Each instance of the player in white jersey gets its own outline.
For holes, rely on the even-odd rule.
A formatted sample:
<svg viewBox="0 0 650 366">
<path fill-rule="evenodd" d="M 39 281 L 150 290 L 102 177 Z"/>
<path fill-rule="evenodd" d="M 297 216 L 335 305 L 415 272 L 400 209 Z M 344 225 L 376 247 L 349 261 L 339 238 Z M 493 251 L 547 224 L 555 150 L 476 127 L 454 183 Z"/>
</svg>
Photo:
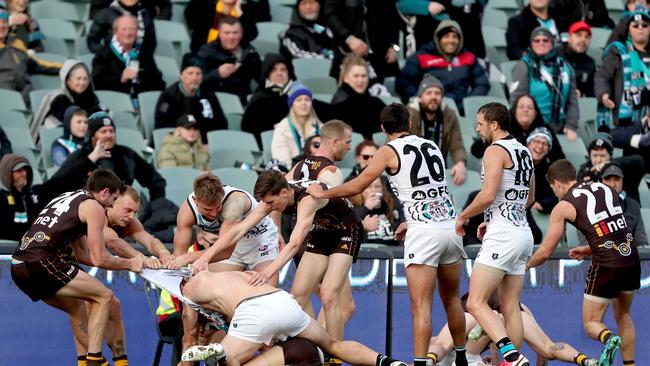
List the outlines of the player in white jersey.
<svg viewBox="0 0 650 366">
<path fill-rule="evenodd" d="M 350 197 L 361 192 L 386 170 L 393 190 L 403 204 L 407 221 L 398 228 L 396 235 L 403 237 L 406 231 L 404 256 L 407 281 L 413 317 L 414 349 L 414 366 L 425 366 L 430 359 L 437 362 L 437 354 L 426 354 L 431 334 L 431 307 L 436 278 L 440 280 L 439 293 L 445 308 L 459 359 L 456 364 L 463 365 L 464 346 L 465 319 L 459 296 L 459 286 L 461 270 L 461 259 L 466 257 L 460 237 L 454 232 L 455 210 L 448 191 L 444 160 L 439 148 L 434 142 L 409 134 L 410 127 L 409 112 L 404 105 L 394 103 L 384 108 L 380 116 L 383 131 L 388 137 L 389 142 L 378 150 L 368 167 L 356 178 L 340 186 L 324 191 L 312 184 L 307 191 L 316 198 Z"/>
<path fill-rule="evenodd" d="M 482 188 L 473 201 L 458 217 L 456 224 L 456 232 L 463 237 L 465 233 L 463 226 L 472 217 L 484 212 L 484 222 L 479 226 L 477 236 L 483 242 L 471 275 L 467 308 L 498 347 L 501 355 L 505 360 L 502 365 L 529 366 L 529 361 L 516 350 L 521 344 L 523 337 L 523 325 L 519 305 L 527 260 L 532 255 L 533 237 L 526 218 L 526 209 L 534 200 L 534 169 L 530 151 L 509 134 L 510 122 L 510 115 L 506 107 L 499 103 L 488 103 L 478 110 L 477 131 L 487 148 L 483 159 L 481 176 L 483 183 Z M 499 318 L 489 307 L 488 300 L 493 291 L 498 288 L 500 306 L 505 322 L 505 327 Z"/>
<path fill-rule="evenodd" d="M 247 192 L 227 186 L 223 186 L 219 178 L 209 173 L 196 177 L 193 186 L 193 191 L 182 205 L 177 216 L 177 228 L 174 238 L 174 260 L 167 267 L 173 269 L 187 265 L 200 256 L 200 252 L 188 252 L 192 237 L 193 225 L 197 226 L 197 242 L 205 248 L 209 247 L 222 235 L 246 217 L 257 205 L 257 201 Z M 262 271 L 270 265 L 279 253 L 277 227 L 269 217 L 265 217 L 228 251 L 220 253 L 220 262 L 211 264 L 210 271 L 242 271 L 249 270 Z M 184 327 L 183 349 L 196 344 L 198 340 L 198 314 L 184 305 L 183 323 Z M 268 281 L 277 287 L 278 276 L 276 275 Z"/>
</svg>

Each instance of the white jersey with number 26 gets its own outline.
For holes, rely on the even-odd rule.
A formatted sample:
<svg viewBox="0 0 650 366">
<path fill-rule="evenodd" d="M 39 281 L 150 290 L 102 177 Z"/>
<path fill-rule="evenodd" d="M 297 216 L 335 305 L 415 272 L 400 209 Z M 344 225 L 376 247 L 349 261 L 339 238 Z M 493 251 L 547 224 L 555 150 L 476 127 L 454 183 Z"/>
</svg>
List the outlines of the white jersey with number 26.
<svg viewBox="0 0 650 366">
<path fill-rule="evenodd" d="M 453 229 L 456 217 L 456 212 L 450 196 L 445 173 L 445 165 L 443 156 L 437 145 L 433 142 L 414 135 L 407 135 L 388 142 L 387 145 L 395 151 L 399 160 L 397 173 L 392 174 L 388 171 L 388 177 L 393 191 L 403 204 L 405 216 L 409 225 L 425 225 L 441 229 Z"/>
</svg>

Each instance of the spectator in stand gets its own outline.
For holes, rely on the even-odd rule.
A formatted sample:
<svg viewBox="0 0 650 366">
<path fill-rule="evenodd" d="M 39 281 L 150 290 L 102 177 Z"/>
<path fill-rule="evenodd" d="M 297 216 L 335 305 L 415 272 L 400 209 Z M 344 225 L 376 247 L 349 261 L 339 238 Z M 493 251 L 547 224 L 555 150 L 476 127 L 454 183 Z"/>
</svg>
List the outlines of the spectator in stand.
<svg viewBox="0 0 650 366">
<path fill-rule="evenodd" d="M 0 159 L 4 156 L 13 152 L 11 143 L 8 138 L 6 134 L 2 129 L 0 126 Z"/>
<path fill-rule="evenodd" d="M 353 54 L 366 59 L 369 63 L 371 85 L 380 84 L 386 76 L 396 76 L 399 71 L 397 60 L 397 54 L 400 50 L 398 45 L 399 29 L 399 18 L 394 0 L 364 0 L 358 1 L 336 0 L 324 0 L 323 11 L 327 27 L 333 31 L 335 43 L 334 56 L 330 75 L 338 79 L 342 70 L 341 65 L 346 55 Z M 373 89 L 373 95 L 377 95 L 386 88 Z"/>
<path fill-rule="evenodd" d="M 507 51 L 508 58 L 511 60 L 518 60 L 528 52 L 531 34 L 535 28 L 541 26 L 548 29 L 553 39 L 559 39 L 559 32 L 554 19 L 554 14 L 549 8 L 549 0 L 530 0 L 528 5 L 521 10 L 519 14 L 509 19 L 506 33 Z"/>
<path fill-rule="evenodd" d="M 157 46 L 154 23 L 154 16 L 149 9 L 144 6 L 141 0 L 117 0 L 112 2 L 109 6 L 99 11 L 93 19 L 92 25 L 87 35 L 87 45 L 89 50 L 94 53 L 98 53 L 109 45 L 113 40 L 116 19 L 126 15 L 134 16 L 136 20 L 136 36 L 133 48 L 142 55 L 152 56 Z"/>
<path fill-rule="evenodd" d="M 141 0 L 141 2 L 150 12 L 156 19 L 167 20 L 171 20 L 172 10 L 172 5 L 170 0 Z M 90 19 L 94 19 L 97 13 L 101 10 L 110 6 L 115 0 L 91 0 Z"/>
<path fill-rule="evenodd" d="M 650 58 L 648 45 L 650 38 L 650 14 L 645 10 L 637 10 L 621 22 L 626 25 L 614 31 L 612 37 L 614 41 L 605 49 L 602 64 L 596 73 L 594 86 L 596 96 L 601 105 L 599 109 L 598 124 L 605 124 L 611 128 L 631 125 L 633 121 L 640 121 L 646 114 L 647 106 L 642 103 L 642 91 L 650 87 L 650 73 L 647 69 L 650 65 Z"/>
<path fill-rule="evenodd" d="M 166 182 L 156 169 L 136 152 L 127 146 L 117 144 L 115 132 L 115 124 L 108 114 L 104 112 L 96 112 L 88 118 L 87 140 L 83 147 L 70 155 L 53 177 L 44 184 L 48 188 L 37 192 L 40 202 L 44 205 L 52 199 L 61 193 L 85 187 L 90 172 L 98 168 L 110 169 L 116 173 L 125 184 L 131 185 L 135 179 L 143 187 L 148 188 L 151 201 L 165 196 L 165 190 Z"/>
<path fill-rule="evenodd" d="M 9 36 L 9 15 L 5 10 L 0 8 L 0 89 L 9 89 L 21 92 L 25 103 L 29 106 L 29 93 L 32 89 L 29 75 L 35 73 L 41 73 L 55 75 L 59 70 L 62 64 L 53 63 L 40 60 L 30 55 L 26 47 L 23 42 L 13 36 Z"/>
<path fill-rule="evenodd" d="M 578 93 L 578 97 L 594 97 L 594 78 L 596 71 L 596 64 L 594 59 L 586 53 L 591 43 L 591 28 L 585 21 L 578 21 L 571 25 L 568 32 L 568 42 L 561 44 L 558 48 L 558 54 L 569 62 L 575 73 L 576 83 L 576 90 Z"/>
<path fill-rule="evenodd" d="M 565 133 L 570 142 L 576 140 L 579 120 L 579 112 L 577 99 L 575 74 L 568 62 L 557 54 L 557 49 L 554 45 L 555 39 L 552 33 L 547 29 L 540 26 L 531 33 L 529 49 L 522 59 L 516 63 L 512 71 L 512 83 L 510 97 L 511 104 L 522 95 L 530 94 L 537 104 L 547 127 L 557 133 Z"/>
<path fill-rule="evenodd" d="M 71 105 L 65 111 L 63 119 L 63 135 L 52 143 L 51 148 L 51 161 L 53 166 L 60 167 L 64 163 L 68 156 L 78 150 L 83 146 L 88 128 L 87 111 L 75 105 Z"/>
<path fill-rule="evenodd" d="M 515 100 L 510 109 L 511 125 L 510 134 L 518 140 L 522 145 L 527 145 L 527 139 L 534 130 L 541 127 L 545 127 L 544 120 L 535 100 L 529 94 L 524 94 Z M 549 129 L 552 138 L 552 142 L 549 146 L 548 158 L 552 161 L 566 158 L 564 154 L 555 133 Z M 480 139 L 472 145 L 471 150 L 472 154 L 478 158 L 482 158 L 486 147 Z"/>
<path fill-rule="evenodd" d="M 275 126 L 271 146 L 271 155 L 272 159 L 278 160 L 286 164 L 286 166 L 291 166 L 292 159 L 302 153 L 305 139 L 314 135 L 318 135 L 322 125 L 315 113 L 312 104 L 312 92 L 300 82 L 294 82 L 288 94 L 289 115 Z"/>
<path fill-rule="evenodd" d="M 578 168 L 577 173 L 577 180 L 580 181 L 586 180 L 601 181 L 603 169 L 609 162 L 615 162 L 619 164 L 623 170 L 626 177 L 624 184 L 624 189 L 629 196 L 639 201 L 639 193 L 638 188 L 644 174 L 643 169 L 644 159 L 639 155 L 635 155 L 612 158 L 613 150 L 613 146 L 611 136 L 606 133 L 599 132 L 594 134 L 594 138 L 590 143 L 588 147 L 589 156 L 587 161 Z"/>
<path fill-rule="evenodd" d="M 615 23 L 609 16 L 607 7 L 604 0 L 551 0 L 549 6 L 554 16 L 559 33 L 567 32 L 572 24 L 579 21 L 584 21 L 592 27 L 607 28 L 611 29 L 615 27 Z"/>
<path fill-rule="evenodd" d="M 425 74 L 418 90 L 418 98 L 413 100 L 409 105 L 410 118 L 412 126 L 411 133 L 433 141 L 440 149 L 445 159 L 450 155 L 453 163 L 451 174 L 455 185 L 459 185 L 464 182 L 466 174 L 466 154 L 461 135 L 458 118 L 455 111 L 442 105 L 442 100 L 444 96 L 444 86 L 436 77 L 430 74 Z"/>
<path fill-rule="evenodd" d="M 650 173 L 650 119 L 648 115 L 646 115 L 639 121 L 635 121 L 630 125 L 617 127 L 611 130 L 612 141 L 614 146 L 623 149 L 623 156 L 639 155 L 644 157 L 645 166 L 644 170 L 646 173 Z M 647 99 L 650 93 L 647 92 L 643 93 L 645 99 Z M 642 102 L 646 105 L 650 104 L 650 101 L 646 101 Z"/>
<path fill-rule="evenodd" d="M 298 58 L 321 59 L 332 59 L 334 56 L 334 46 L 333 33 L 325 24 L 320 17 L 321 3 L 322 0 L 298 0 L 296 4 L 289 24 L 282 32 L 279 37 L 281 42 L 280 51 L 287 59 Z"/>
<path fill-rule="evenodd" d="M 99 100 L 94 91 L 90 76 L 88 69 L 84 63 L 76 59 L 67 59 L 58 73 L 61 81 L 61 87 L 52 91 L 45 96 L 34 117 L 31 129 L 31 133 L 34 140 L 37 140 L 40 128 L 52 128 L 62 125 L 64 121 L 64 114 L 69 107 L 75 105 L 83 109 L 87 112 L 92 113 L 101 109 Z"/>
<path fill-rule="evenodd" d="M 301 154 L 297 156 L 292 159 L 292 168 L 298 163 L 303 160 L 310 155 L 314 155 L 320 146 L 322 140 L 320 135 L 314 135 L 309 137 L 305 140 Z"/>
<path fill-rule="evenodd" d="M 602 182 L 614 189 L 618 192 L 626 222 L 630 232 L 633 233 L 634 242 L 637 247 L 645 247 L 649 246 L 646 234 L 645 225 L 640 210 L 640 206 L 639 202 L 627 196 L 626 192 L 623 190 L 624 180 L 624 172 L 620 165 L 616 163 L 611 163 L 603 168 L 602 178 Z"/>
<path fill-rule="evenodd" d="M 7 10 L 10 16 L 9 21 L 11 35 L 15 36 L 15 38 L 21 40 L 28 49 L 37 52 L 43 52 L 43 46 L 41 41 L 44 37 L 39 28 L 38 22 L 29 13 L 29 0 L 7 0 L 6 2 Z"/>
<path fill-rule="evenodd" d="M 179 167 L 185 167 L 198 169 L 206 171 L 210 171 L 210 156 L 209 149 L 201 143 L 199 127 L 197 120 L 192 114 L 184 114 L 178 119 L 175 132 L 167 135 L 164 140 L 158 154 L 157 159 L 158 168 Z"/>
<path fill-rule="evenodd" d="M 369 165 L 374 155 L 377 151 L 379 147 L 371 140 L 365 140 L 358 144 L 355 148 L 355 157 L 356 163 L 351 172 L 349 176 L 345 178 L 346 182 L 355 178 Z"/>
<path fill-rule="evenodd" d="M 242 42 L 242 25 L 239 19 L 229 16 L 224 16 L 219 23 L 219 31 L 217 40 L 202 46 L 198 53 L 206 62 L 206 72 L 205 81 L 211 90 L 231 93 L 239 96 L 242 104 L 245 105 L 247 101 L 247 95 L 251 93 L 251 81 L 260 76 L 261 60 L 256 50 L 251 46 Z"/>
<path fill-rule="evenodd" d="M 354 55 L 348 55 L 341 65 L 341 71 L 338 83 L 339 87 L 331 102 L 333 111 L 335 118 L 343 120 L 351 126 L 354 132 L 360 133 L 367 139 L 371 139 L 374 132 L 380 131 L 380 123 L 379 118 L 381 110 L 386 106 L 380 99 L 371 95 L 368 90 L 369 84 L 369 70 L 366 62 L 362 57 Z"/>
<path fill-rule="evenodd" d="M 139 103 L 137 97 L 140 92 L 163 89 L 165 85 L 162 79 L 162 75 L 156 65 L 152 54 L 144 53 L 135 48 L 138 30 L 138 19 L 130 15 L 125 15 L 116 19 L 114 23 L 114 34 L 112 40 L 95 54 L 93 61 L 93 80 L 95 87 L 99 90 L 111 90 L 129 94 L 134 108 L 139 111 Z"/>
<path fill-rule="evenodd" d="M 459 108 L 460 113 L 463 114 L 463 98 L 478 95 L 486 95 L 490 90 L 490 83 L 484 68 L 479 64 L 478 60 L 474 54 L 465 50 L 463 44 L 463 33 L 458 24 L 451 19 L 440 22 L 433 36 L 433 41 L 422 47 L 416 54 L 409 56 L 406 60 L 406 64 L 397 78 L 395 87 L 404 100 L 417 95 L 418 87 L 424 74 L 431 74 L 441 81 L 444 87 L 446 95 L 454 100 Z"/>
<path fill-rule="evenodd" d="M 203 59 L 196 54 L 188 53 L 183 56 L 179 81 L 168 86 L 161 94 L 156 104 L 155 121 L 154 128 L 176 127 L 180 116 L 186 114 L 194 116 L 202 141 L 207 144 L 207 135 L 209 131 L 228 128 L 228 123 L 217 98 L 213 91 L 209 89 L 203 79 L 205 63 Z"/>
<path fill-rule="evenodd" d="M 549 167 L 552 162 L 549 158 L 549 152 L 553 145 L 553 136 L 550 130 L 545 127 L 538 127 L 531 132 L 526 141 L 526 144 L 531 153 L 534 165 L 535 181 L 535 200 L 530 208 L 537 210 L 545 214 L 550 214 L 552 210 L 559 201 L 553 192 L 548 182 L 545 178 Z"/>
<path fill-rule="evenodd" d="M 362 220 L 364 227 L 364 242 L 395 246 L 401 245 L 401 242 L 395 239 L 395 233 L 400 224 L 405 221 L 401 204 L 391 191 L 386 177 L 381 176 L 376 179 L 361 193 L 363 204 L 355 208 L 357 216 Z"/>
<path fill-rule="evenodd" d="M 15 154 L 9 154 L 2 157 L 0 161 L 0 228 L 0 239 L 19 241 L 28 229 L 40 211 L 34 196 L 30 194 L 30 190 L 33 180 L 33 171 L 27 159 L 23 156 Z"/>
<path fill-rule="evenodd" d="M 184 12 L 186 22 L 191 33 L 191 48 L 192 52 L 198 52 L 201 47 L 205 44 L 215 42 L 218 38 L 221 22 L 226 17 L 231 17 L 238 18 L 243 29 L 242 39 L 243 43 L 248 43 L 256 38 L 258 34 L 255 16 L 246 11 L 242 0 L 191 0 L 187 5 Z M 270 21 L 270 12 L 268 17 L 265 21 Z"/>
</svg>

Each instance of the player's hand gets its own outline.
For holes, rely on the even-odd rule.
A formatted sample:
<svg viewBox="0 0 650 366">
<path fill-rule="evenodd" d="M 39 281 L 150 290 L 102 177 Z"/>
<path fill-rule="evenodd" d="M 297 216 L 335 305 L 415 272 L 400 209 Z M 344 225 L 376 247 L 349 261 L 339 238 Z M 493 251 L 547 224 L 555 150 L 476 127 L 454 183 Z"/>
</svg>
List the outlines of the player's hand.
<svg viewBox="0 0 650 366">
<path fill-rule="evenodd" d="M 202 256 L 193 263 L 192 263 L 191 267 L 192 273 L 192 275 L 196 275 L 198 273 L 202 271 L 208 270 L 209 265 L 209 261 L 203 256 Z"/>
<path fill-rule="evenodd" d="M 396 231 L 395 231 L 394 239 L 400 241 L 404 239 L 407 231 L 407 224 L 406 222 L 402 222 L 398 227 Z"/>
<path fill-rule="evenodd" d="M 268 281 L 269 277 L 265 274 L 261 272 L 251 271 L 246 271 L 246 273 L 250 275 L 249 279 L 248 284 L 254 286 L 258 286 L 262 285 Z"/>
<path fill-rule="evenodd" d="M 482 241 L 484 236 L 486 232 L 487 227 L 485 222 L 484 222 L 480 224 L 477 229 L 477 238 Z"/>
<path fill-rule="evenodd" d="M 376 231 L 379 227 L 379 216 L 377 215 L 367 215 L 362 221 L 363 226 L 364 228 L 367 232 L 371 232 Z"/>
<path fill-rule="evenodd" d="M 139 273 L 142 271 L 144 263 L 143 260 L 143 256 L 135 256 L 137 257 L 130 258 L 129 261 L 129 271 L 137 273 Z"/>
<path fill-rule="evenodd" d="M 459 215 L 455 224 L 455 231 L 458 235 L 462 237 L 465 236 L 465 230 L 463 227 L 463 226 L 468 224 L 469 223 L 469 219 L 465 218 L 461 218 Z"/>
<path fill-rule="evenodd" d="M 318 199 L 322 198 L 322 195 L 323 189 L 320 184 L 312 184 L 307 188 L 306 192 L 316 199 Z"/>
<path fill-rule="evenodd" d="M 175 257 L 168 251 L 163 251 L 161 252 L 163 253 L 159 252 L 159 259 L 163 267 L 167 268 L 169 263 L 174 260 Z"/>
<path fill-rule="evenodd" d="M 145 268 L 155 269 L 159 269 L 163 266 L 162 265 L 161 261 L 157 258 L 153 257 L 143 257 L 143 264 Z"/>
<path fill-rule="evenodd" d="M 466 166 L 464 161 L 460 161 L 453 165 L 451 172 L 452 177 L 453 175 L 453 183 L 458 186 L 464 183 L 466 176 Z"/>
<path fill-rule="evenodd" d="M 570 249 L 568 254 L 571 259 L 578 260 L 582 260 L 592 254 L 591 248 L 587 245 L 585 245 L 576 247 Z"/>
<path fill-rule="evenodd" d="M 576 131 L 573 130 L 568 128 L 564 128 L 563 131 L 569 141 L 572 142 L 576 140 L 577 136 L 577 135 Z"/>
<path fill-rule="evenodd" d="M 182 255 L 177 257 L 176 258 L 175 256 L 173 260 L 169 261 L 167 265 L 167 269 L 173 269 L 171 270 L 178 269 L 184 267 L 188 264 L 186 255 Z"/>
</svg>

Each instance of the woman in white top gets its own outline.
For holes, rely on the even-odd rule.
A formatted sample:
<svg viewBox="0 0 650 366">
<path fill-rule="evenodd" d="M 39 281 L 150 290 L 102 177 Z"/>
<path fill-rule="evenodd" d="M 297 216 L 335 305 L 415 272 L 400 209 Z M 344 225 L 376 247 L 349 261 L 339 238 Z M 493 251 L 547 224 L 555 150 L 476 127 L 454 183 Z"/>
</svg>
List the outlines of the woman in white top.
<svg viewBox="0 0 650 366">
<path fill-rule="evenodd" d="M 290 166 L 293 158 L 301 154 L 304 144 L 305 139 L 311 136 L 318 135 L 322 124 L 318 119 L 312 105 L 312 92 L 302 83 L 295 81 L 290 89 L 288 95 L 289 115 L 275 125 L 271 148 L 271 153 L 272 159 L 279 160 Z"/>
</svg>

